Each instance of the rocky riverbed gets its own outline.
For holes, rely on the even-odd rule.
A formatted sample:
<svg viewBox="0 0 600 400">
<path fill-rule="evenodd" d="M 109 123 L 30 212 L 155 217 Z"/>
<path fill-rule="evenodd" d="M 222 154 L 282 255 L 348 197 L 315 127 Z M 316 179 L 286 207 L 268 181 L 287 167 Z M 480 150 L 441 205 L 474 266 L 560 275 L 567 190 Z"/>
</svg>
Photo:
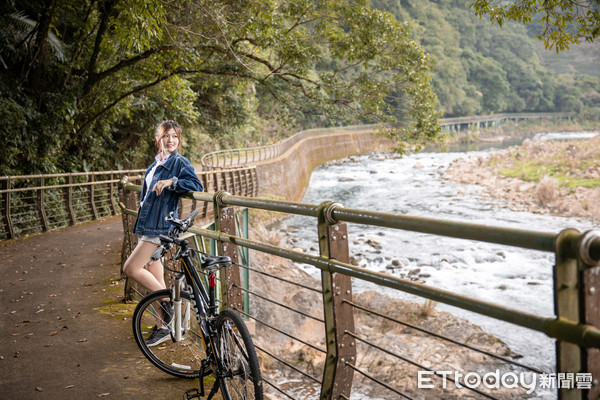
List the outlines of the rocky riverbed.
<svg viewBox="0 0 600 400">
<path fill-rule="evenodd" d="M 567 217 L 578 217 L 600 222 L 600 135 L 589 139 L 562 141 L 536 141 L 526 140 L 522 146 L 517 146 L 487 154 L 460 159 L 450 165 L 445 174 L 446 178 L 460 183 L 481 186 L 481 194 L 497 199 L 513 210 L 549 214 Z"/>
<path fill-rule="evenodd" d="M 464 350 L 441 339 L 422 333 L 421 328 L 437 333 L 442 333 L 460 342 L 468 343 L 497 355 L 519 358 L 508 346 L 473 323 L 440 310 L 434 303 L 413 302 L 389 297 L 379 292 L 366 291 L 353 295 L 353 303 L 389 317 L 384 319 L 355 309 L 356 333 L 369 344 L 357 340 L 358 355 L 354 367 L 412 397 L 421 398 L 464 398 L 480 396 L 450 384 L 445 390 L 441 387 L 417 391 L 418 372 L 427 369 L 457 371 L 521 371 L 489 356 Z M 367 174 L 388 174 L 412 176 L 429 167 L 428 174 L 470 185 L 479 184 L 481 195 L 491 197 L 511 209 L 591 219 L 598 218 L 598 173 L 599 147 L 597 139 L 569 142 L 527 142 L 522 146 L 457 161 L 443 168 L 431 169 L 428 159 L 418 158 L 407 167 L 401 165 L 396 169 L 367 170 Z M 256 341 L 273 350 L 273 354 L 300 369 L 317 380 L 321 379 L 325 356 L 323 352 L 265 326 L 258 322 Z M 252 296 L 251 310 L 256 311 L 261 320 L 320 349 L 325 349 L 323 323 Z M 322 320 L 322 295 L 252 272 L 251 285 L 267 297 Z M 418 267 L 412 268 L 410 258 L 390 258 L 378 253 L 379 240 L 385 241 L 386 235 L 373 232 L 368 236 L 355 232 L 351 240 L 355 250 L 360 247 L 369 261 L 376 262 L 372 257 L 383 257 L 394 275 L 409 280 L 427 280 Z M 267 376 L 298 398 L 318 398 L 318 385 L 270 357 L 264 356 L 264 367 Z M 316 273 L 282 259 L 254 252 L 251 259 L 255 268 L 316 289 L 321 287 Z M 313 242 L 300 243 L 292 231 L 301 225 L 282 225 L 255 230 L 252 235 L 256 240 L 312 254 L 318 253 Z M 387 398 L 397 395 L 356 371 L 354 375 L 353 400 L 358 392 L 368 398 Z M 356 175 L 351 167 L 365 159 L 357 156 L 336 161 L 328 164 L 350 163 L 347 175 L 330 174 L 342 183 L 366 178 L 364 173 Z M 522 388 L 491 392 L 498 398 L 526 397 Z M 372 159 L 381 162 L 398 157 L 391 153 L 368 155 Z M 365 266 L 356 250 L 352 255 L 357 265 Z M 413 179 L 410 184 L 419 185 L 421 181 Z M 391 320 L 411 323 L 411 327 Z M 388 349 L 393 356 L 376 348 Z M 464 193 L 474 193 L 470 186 Z"/>
<path fill-rule="evenodd" d="M 500 356 L 519 358 L 504 343 L 474 324 L 445 312 L 436 310 L 435 303 L 427 302 L 421 304 L 404 300 L 394 299 L 380 293 L 370 291 L 353 295 L 353 303 L 387 317 L 383 318 L 372 313 L 355 310 L 355 330 L 361 341 L 356 341 L 357 359 L 352 363 L 357 369 L 409 396 L 416 398 L 446 398 L 451 399 L 480 398 L 480 394 L 464 389 L 458 389 L 452 381 L 445 390 L 435 376 L 435 389 L 418 390 L 418 371 L 485 371 L 506 370 L 507 364 L 489 356 L 469 350 L 422 332 L 421 328 Z M 322 377 L 326 354 L 318 349 L 325 349 L 324 324 L 315 319 L 323 319 L 322 294 L 252 271 L 250 278 L 252 290 L 264 296 L 315 318 L 311 318 L 251 295 L 250 307 L 253 313 L 261 322 L 256 323 L 255 343 L 260 347 L 318 380 Z M 271 357 L 260 352 L 264 375 L 297 398 L 318 398 L 320 386 Z M 252 268 L 320 291 L 321 283 L 289 260 L 253 251 L 250 256 Z M 367 398 L 390 398 L 397 395 L 359 373 L 354 373 L 353 394 L 360 393 Z M 286 239 L 276 230 L 262 228 L 251 231 L 252 239 L 277 245 L 285 244 Z M 523 388 L 490 390 L 482 389 L 497 398 L 513 398 L 522 394 Z M 264 323 L 278 328 L 281 332 L 268 327 Z M 311 347 L 293 338 L 299 338 Z M 274 398 L 279 398 L 276 393 L 271 392 Z"/>
</svg>

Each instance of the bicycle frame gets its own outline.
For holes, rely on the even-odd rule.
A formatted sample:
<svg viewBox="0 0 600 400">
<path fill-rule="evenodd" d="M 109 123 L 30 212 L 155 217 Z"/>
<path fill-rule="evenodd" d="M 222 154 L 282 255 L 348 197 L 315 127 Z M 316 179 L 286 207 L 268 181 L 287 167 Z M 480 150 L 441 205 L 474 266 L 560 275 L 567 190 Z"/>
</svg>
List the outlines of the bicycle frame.
<svg viewBox="0 0 600 400">
<path fill-rule="evenodd" d="M 191 255 L 192 250 L 187 240 L 182 240 L 177 244 L 179 247 L 179 251 L 175 258 L 182 261 L 183 276 L 185 277 L 187 285 L 192 289 L 191 294 L 193 297 L 197 315 L 200 320 L 196 321 L 199 325 L 208 358 L 213 360 L 216 364 L 217 371 L 214 371 L 217 376 L 218 381 L 224 369 L 221 360 L 221 356 L 214 340 L 216 333 L 211 322 L 217 317 L 217 307 L 215 298 L 216 288 L 216 277 L 215 272 L 216 268 L 209 268 L 209 273 L 208 277 L 209 283 L 208 293 L 201 280 L 200 275 L 194 265 Z M 175 312 L 179 314 L 179 318 L 181 318 L 181 299 L 180 295 L 181 287 L 181 279 L 176 279 L 177 284 L 173 288 L 174 292 L 173 297 L 174 301 L 178 301 L 179 305 L 174 304 Z M 176 323 L 174 340 L 181 340 L 181 323 Z M 201 376 L 203 377 L 206 373 L 204 370 Z M 176 319 L 176 321 L 181 321 L 181 319 Z M 203 368 L 206 366 L 203 362 Z"/>
<path fill-rule="evenodd" d="M 175 282 L 169 288 L 150 293 L 141 300 L 134 312 L 133 323 L 134 337 L 143 354 L 158 368 L 174 376 L 185 378 L 200 378 L 200 391 L 194 388 L 184 393 L 188 400 L 201 399 L 204 395 L 204 377 L 214 374 L 215 380 L 206 400 L 211 399 L 220 390 L 224 400 L 263 399 L 263 392 L 259 361 L 249 332 L 242 318 L 233 309 L 224 309 L 219 312 L 216 297 L 216 270 L 231 265 L 231 257 L 204 255 L 198 261 L 188 241 L 178 238 L 179 234 L 185 232 L 192 223 L 198 211 L 193 211 L 185 220 L 179 220 L 170 216 L 166 219 L 174 225 L 168 235 L 159 235 L 161 243 L 151 256 L 150 262 L 156 261 L 175 245 L 177 249 L 174 259 L 181 262 L 181 269 L 176 271 Z M 204 271 L 208 273 L 208 283 L 200 273 Z"/>
</svg>

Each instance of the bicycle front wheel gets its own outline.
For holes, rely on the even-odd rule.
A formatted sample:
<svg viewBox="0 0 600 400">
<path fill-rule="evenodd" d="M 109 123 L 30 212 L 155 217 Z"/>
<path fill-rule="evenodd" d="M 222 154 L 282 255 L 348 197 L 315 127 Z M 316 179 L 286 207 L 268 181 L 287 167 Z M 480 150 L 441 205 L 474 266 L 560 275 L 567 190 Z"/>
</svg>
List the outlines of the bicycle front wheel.
<svg viewBox="0 0 600 400">
<path fill-rule="evenodd" d="M 227 393 L 232 400 L 243 399 L 252 399 L 263 400 L 263 387 L 257 355 L 248 330 L 241 317 L 232 310 L 226 309 L 219 314 L 217 321 L 218 346 L 224 370 L 222 385 L 223 397 L 227 398 Z"/>
<path fill-rule="evenodd" d="M 178 377 L 191 378 L 199 378 L 202 360 L 206 358 L 206 353 L 203 339 L 194 307 L 187 292 L 181 292 L 181 304 L 175 304 L 172 300 L 170 290 L 166 289 L 151 293 L 142 299 L 138 304 L 133 315 L 133 329 L 135 340 L 142 352 L 150 362 L 164 372 Z M 165 300 L 174 306 L 174 315 L 171 322 L 165 321 L 165 314 L 161 305 Z M 168 327 L 171 333 L 166 335 L 157 341 L 149 339 L 158 328 Z M 176 341 L 174 332 L 180 331 L 180 340 Z"/>
</svg>

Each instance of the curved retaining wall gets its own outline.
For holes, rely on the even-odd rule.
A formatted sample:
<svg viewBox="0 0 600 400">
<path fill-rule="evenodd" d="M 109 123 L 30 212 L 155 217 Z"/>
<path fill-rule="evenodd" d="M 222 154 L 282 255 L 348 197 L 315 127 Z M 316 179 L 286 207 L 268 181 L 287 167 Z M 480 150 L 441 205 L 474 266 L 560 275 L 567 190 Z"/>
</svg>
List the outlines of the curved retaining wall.
<svg viewBox="0 0 600 400">
<path fill-rule="evenodd" d="M 370 152 L 388 150 L 393 147 L 393 142 L 389 139 L 376 136 L 373 130 L 366 130 L 332 134 L 324 136 L 308 137 L 298 142 L 283 154 L 273 159 L 264 161 L 256 164 L 260 196 L 273 196 L 282 198 L 289 201 L 300 201 L 307 187 L 313 169 L 327 161 L 341 158 L 351 155 Z"/>
</svg>

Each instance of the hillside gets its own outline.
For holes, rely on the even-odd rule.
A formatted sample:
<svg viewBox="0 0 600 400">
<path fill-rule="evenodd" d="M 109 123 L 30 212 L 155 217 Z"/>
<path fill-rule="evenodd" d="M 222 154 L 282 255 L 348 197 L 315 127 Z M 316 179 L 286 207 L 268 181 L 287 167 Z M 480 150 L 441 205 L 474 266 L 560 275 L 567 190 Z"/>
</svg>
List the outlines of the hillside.
<svg viewBox="0 0 600 400">
<path fill-rule="evenodd" d="M 534 41 L 534 47 L 542 66 L 560 74 L 585 74 L 600 77 L 600 43 L 583 43 L 564 52 L 558 53 L 552 50 L 545 49 L 542 42 Z"/>
<path fill-rule="evenodd" d="M 440 106 L 446 117 L 506 112 L 537 112 L 560 111 L 581 113 L 588 118 L 597 119 L 600 113 L 600 43 L 586 44 L 557 55 L 554 50 L 545 50 L 542 43 L 535 39 L 530 28 L 512 23 L 505 23 L 502 28 L 491 25 L 488 19 L 476 17 L 469 0 L 443 1 L 387 0 L 371 0 L 372 7 L 391 12 L 398 20 L 407 21 L 412 25 L 415 37 L 424 47 L 427 52 L 437 58 L 437 69 L 432 78 L 434 89 L 440 101 Z"/>
</svg>

